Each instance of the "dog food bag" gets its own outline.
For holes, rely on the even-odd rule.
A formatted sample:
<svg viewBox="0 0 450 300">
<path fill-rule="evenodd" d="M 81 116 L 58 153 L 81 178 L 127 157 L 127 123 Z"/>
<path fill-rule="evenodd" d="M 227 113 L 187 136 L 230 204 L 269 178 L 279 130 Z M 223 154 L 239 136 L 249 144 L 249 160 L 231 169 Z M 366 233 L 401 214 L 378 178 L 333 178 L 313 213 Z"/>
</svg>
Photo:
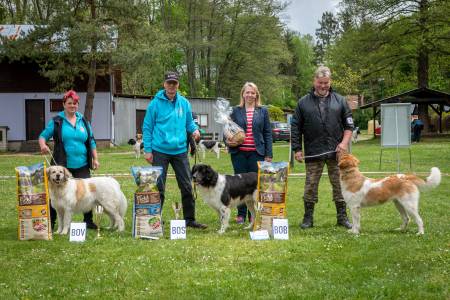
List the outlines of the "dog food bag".
<svg viewBox="0 0 450 300">
<path fill-rule="evenodd" d="M 245 138 L 245 132 L 241 127 L 231 120 L 230 116 L 232 109 L 228 100 L 222 98 L 218 98 L 215 105 L 216 112 L 214 118 L 216 122 L 223 125 L 223 131 L 226 138 L 234 142 L 238 145 L 242 144 Z"/>
<path fill-rule="evenodd" d="M 162 221 L 161 216 L 161 204 L 159 192 L 157 186 L 158 179 L 162 173 L 162 167 L 157 167 L 149 166 L 141 167 L 132 167 L 131 170 L 132 175 L 138 187 L 134 195 L 133 212 L 133 236 L 137 238 L 159 237 L 163 235 Z"/>
<path fill-rule="evenodd" d="M 18 236 L 19 240 L 52 240 L 52 234 L 50 220 L 50 216 L 48 190 L 48 184 L 46 172 L 46 168 L 44 163 L 40 163 L 32 166 L 20 166 L 15 168 L 16 173 L 17 191 L 17 206 L 19 223 L 18 230 Z"/>
<path fill-rule="evenodd" d="M 286 218 L 286 205 L 287 185 L 287 181 L 289 170 L 289 164 L 286 162 L 264 162 L 258 162 L 258 191 L 256 217 L 255 219 L 254 230 L 259 230 L 266 229 L 271 235 L 272 231 L 272 222 L 274 218 Z"/>
</svg>

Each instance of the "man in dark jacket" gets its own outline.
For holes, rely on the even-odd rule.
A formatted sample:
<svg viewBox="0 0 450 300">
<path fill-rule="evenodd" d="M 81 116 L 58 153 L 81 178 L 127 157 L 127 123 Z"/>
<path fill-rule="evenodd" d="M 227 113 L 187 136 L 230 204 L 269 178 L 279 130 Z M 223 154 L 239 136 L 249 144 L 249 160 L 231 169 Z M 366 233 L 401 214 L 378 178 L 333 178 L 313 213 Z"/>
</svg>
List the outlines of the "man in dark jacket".
<svg viewBox="0 0 450 300">
<path fill-rule="evenodd" d="M 306 169 L 306 177 L 304 193 L 304 203 L 305 211 L 303 221 L 300 227 L 304 229 L 313 227 L 313 217 L 314 207 L 318 200 L 318 187 L 324 165 L 327 165 L 328 173 L 333 192 L 333 198 L 337 212 L 337 225 L 343 226 L 350 229 L 352 225 L 349 223 L 346 213 L 346 206 L 342 194 L 339 179 L 339 170 L 336 157 L 337 152 L 348 150 L 348 146 L 354 125 L 351 112 L 344 97 L 334 92 L 331 88 L 331 73 L 328 67 L 321 66 L 316 70 L 314 80 L 314 87 L 311 92 L 299 100 L 292 121 L 291 131 L 292 149 L 295 154 L 295 159 L 301 163 L 305 159 Z"/>
</svg>

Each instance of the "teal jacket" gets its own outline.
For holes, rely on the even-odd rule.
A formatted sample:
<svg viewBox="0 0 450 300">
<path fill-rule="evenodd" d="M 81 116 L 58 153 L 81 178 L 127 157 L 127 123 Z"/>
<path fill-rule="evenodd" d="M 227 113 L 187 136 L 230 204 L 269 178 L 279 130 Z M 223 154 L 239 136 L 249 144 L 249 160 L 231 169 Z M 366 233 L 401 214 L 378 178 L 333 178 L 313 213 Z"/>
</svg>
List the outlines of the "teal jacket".
<svg viewBox="0 0 450 300">
<path fill-rule="evenodd" d="M 183 153 L 187 151 L 187 138 L 186 133 L 192 133 L 198 129 L 197 125 L 193 122 L 191 106 L 188 100 L 177 92 L 173 101 L 170 101 L 165 94 L 165 90 L 162 90 L 157 93 L 148 106 L 143 123 L 143 135 L 144 151 L 149 154 L 154 150 L 165 154 L 174 155 Z"/>
<path fill-rule="evenodd" d="M 64 111 L 57 113 L 63 119 L 62 128 L 62 140 L 67 159 L 67 168 L 76 169 L 88 165 L 87 157 L 88 157 L 85 143 L 88 138 L 87 132 L 82 120 L 82 115 L 78 112 L 76 112 L 76 120 L 75 127 L 71 125 L 65 116 Z M 54 135 L 54 121 L 53 118 L 39 136 L 47 141 Z M 91 149 L 96 149 L 96 144 L 94 139 L 91 139 Z M 92 132 L 92 128 L 88 124 L 90 132 Z"/>
</svg>

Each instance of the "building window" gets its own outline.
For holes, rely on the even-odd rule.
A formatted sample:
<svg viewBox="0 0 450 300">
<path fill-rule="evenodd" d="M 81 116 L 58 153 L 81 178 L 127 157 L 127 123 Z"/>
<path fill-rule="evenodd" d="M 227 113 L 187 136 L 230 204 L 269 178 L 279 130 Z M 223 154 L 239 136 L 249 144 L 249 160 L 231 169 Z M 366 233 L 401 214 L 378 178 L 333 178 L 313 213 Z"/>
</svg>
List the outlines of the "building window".
<svg viewBox="0 0 450 300">
<path fill-rule="evenodd" d="M 208 115 L 206 114 L 198 114 L 198 125 L 201 127 L 208 127 Z"/>
<path fill-rule="evenodd" d="M 50 112 L 59 112 L 64 110 L 63 104 L 63 100 L 61 99 L 50 99 Z"/>
</svg>

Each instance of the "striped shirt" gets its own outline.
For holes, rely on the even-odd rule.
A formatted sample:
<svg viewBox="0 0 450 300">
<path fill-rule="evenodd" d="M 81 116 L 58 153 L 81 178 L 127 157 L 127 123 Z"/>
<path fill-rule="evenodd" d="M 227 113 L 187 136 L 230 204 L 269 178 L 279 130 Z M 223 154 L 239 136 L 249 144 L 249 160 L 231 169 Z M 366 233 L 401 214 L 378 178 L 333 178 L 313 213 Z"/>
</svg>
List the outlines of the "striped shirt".
<svg viewBox="0 0 450 300">
<path fill-rule="evenodd" d="M 246 110 L 247 123 L 246 136 L 243 143 L 241 145 L 239 149 L 242 151 L 256 151 L 256 148 L 253 135 L 252 128 L 253 120 L 254 108 L 252 108 Z"/>
</svg>

